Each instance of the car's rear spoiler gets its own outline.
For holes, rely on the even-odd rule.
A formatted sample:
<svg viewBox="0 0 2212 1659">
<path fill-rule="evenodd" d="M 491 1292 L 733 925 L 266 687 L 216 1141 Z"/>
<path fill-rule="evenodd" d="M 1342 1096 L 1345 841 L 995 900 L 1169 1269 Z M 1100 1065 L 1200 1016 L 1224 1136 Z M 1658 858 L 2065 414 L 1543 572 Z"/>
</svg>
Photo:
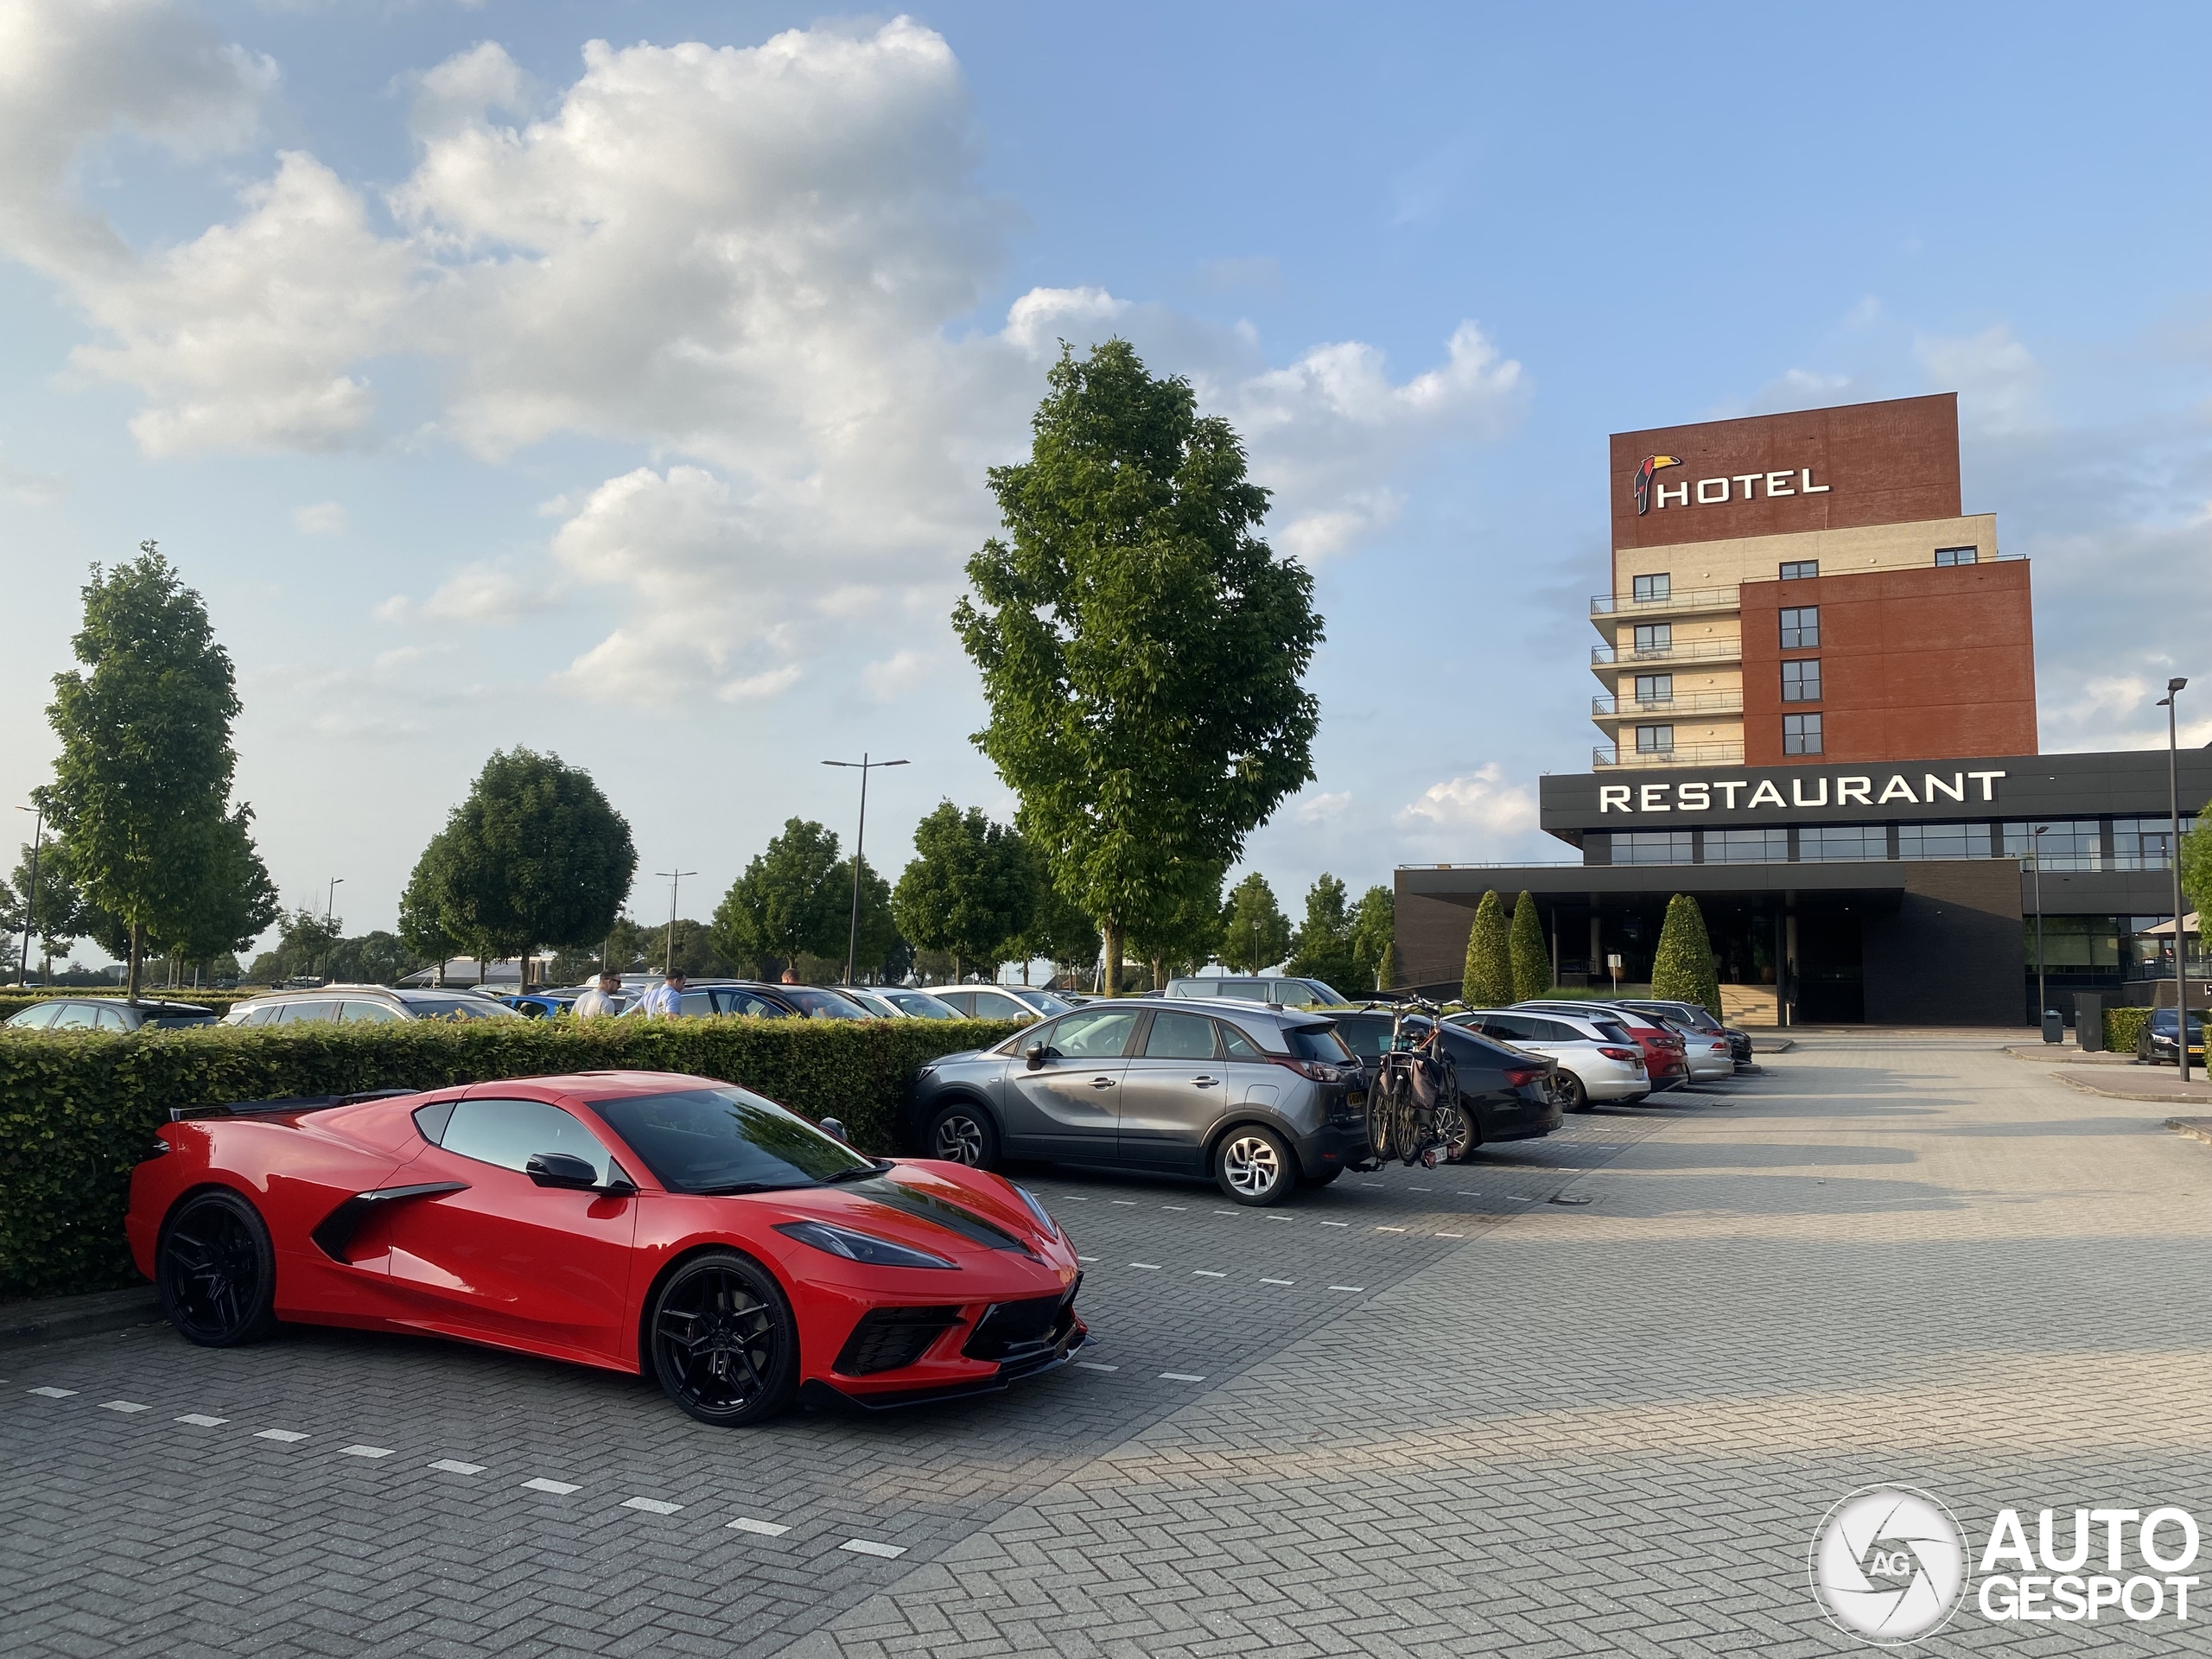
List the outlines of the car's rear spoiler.
<svg viewBox="0 0 2212 1659">
<path fill-rule="evenodd" d="M 205 1104 L 170 1108 L 169 1119 L 173 1122 L 213 1116 L 235 1116 L 312 1112 L 381 1099 L 397 1097 L 420 1091 L 400 1089 L 382 1089 L 341 1095 L 331 1095 Z"/>
</svg>

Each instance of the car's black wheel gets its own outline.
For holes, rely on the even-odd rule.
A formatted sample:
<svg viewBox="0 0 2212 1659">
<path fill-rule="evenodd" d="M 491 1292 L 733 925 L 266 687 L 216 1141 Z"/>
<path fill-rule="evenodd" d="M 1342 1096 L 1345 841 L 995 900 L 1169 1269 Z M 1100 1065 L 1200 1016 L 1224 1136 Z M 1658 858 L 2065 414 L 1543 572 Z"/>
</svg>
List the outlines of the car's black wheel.
<svg viewBox="0 0 2212 1659">
<path fill-rule="evenodd" d="M 1480 1131 L 1472 1114 L 1464 1103 L 1452 1101 L 1440 1104 L 1438 1109 L 1438 1128 L 1444 1139 L 1444 1147 L 1440 1156 L 1442 1160 L 1455 1164 L 1465 1162 L 1482 1143 Z"/>
<path fill-rule="evenodd" d="M 714 1249 L 688 1259 L 671 1276 L 654 1301 L 646 1333 L 651 1372 L 672 1400 L 696 1421 L 719 1427 L 743 1427 L 766 1421 L 787 1410 L 796 1392 L 798 1368 L 797 1328 L 786 1299 L 773 1277 L 753 1260 L 732 1250 Z"/>
<path fill-rule="evenodd" d="M 1580 1077 L 1572 1072 L 1562 1071 L 1558 1073 L 1557 1088 L 1562 1109 L 1575 1111 L 1589 1111 L 1592 1107 L 1586 1087 Z"/>
<path fill-rule="evenodd" d="M 210 1190 L 188 1198 L 168 1217 L 156 1246 L 156 1289 L 169 1322 L 188 1340 L 201 1346 L 225 1347 L 256 1342 L 274 1331 L 275 1263 L 267 1228 L 249 1200 L 227 1190 Z"/>
<path fill-rule="evenodd" d="M 940 1109 L 932 1118 L 926 1139 L 928 1156 L 987 1171 L 998 1167 L 1000 1148 L 997 1130 L 988 1111 L 968 1102 L 957 1102 Z"/>
<path fill-rule="evenodd" d="M 1326 1186 L 1338 1179 L 1344 1172 L 1342 1165 L 1329 1166 L 1317 1173 L 1303 1175 L 1300 1178 L 1300 1185 L 1316 1189 Z"/>
<path fill-rule="evenodd" d="M 1213 1163 L 1215 1179 L 1221 1191 L 1236 1203 L 1257 1207 L 1281 1203 L 1298 1185 L 1298 1166 L 1294 1154 L 1279 1135 L 1255 1125 L 1243 1125 L 1230 1130 L 1216 1147 Z"/>
</svg>

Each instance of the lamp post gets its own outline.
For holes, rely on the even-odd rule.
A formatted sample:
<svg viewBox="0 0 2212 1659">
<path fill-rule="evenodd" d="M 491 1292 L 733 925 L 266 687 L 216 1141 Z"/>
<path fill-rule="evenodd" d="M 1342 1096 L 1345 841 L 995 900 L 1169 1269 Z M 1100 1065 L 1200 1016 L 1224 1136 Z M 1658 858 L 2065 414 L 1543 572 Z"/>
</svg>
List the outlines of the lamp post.
<svg viewBox="0 0 2212 1659">
<path fill-rule="evenodd" d="M 2040 840 L 2050 826 L 2043 824 L 2032 827 L 2031 849 L 2034 876 L 2034 897 L 2036 924 L 2037 987 L 2037 1027 L 2041 1029 L 2047 1007 L 2043 919 L 2040 895 Z"/>
<path fill-rule="evenodd" d="M 2169 770 L 2171 829 L 2170 861 L 2173 914 L 2177 1026 L 2176 1039 L 2179 1081 L 2186 1084 L 2190 1072 L 2186 1034 L 2187 1019 L 2181 865 L 2181 830 L 2178 809 L 2177 704 L 2178 694 L 2189 683 L 2185 677 L 2169 679 L 2167 696 L 2158 704 L 2169 709 Z"/>
<path fill-rule="evenodd" d="M 696 874 L 696 871 L 687 872 L 678 869 L 667 872 L 657 872 L 657 875 L 667 877 L 671 880 L 671 899 L 664 957 L 664 977 L 672 969 L 673 952 L 673 930 L 677 919 L 677 895 L 681 878 L 687 875 Z"/>
<path fill-rule="evenodd" d="M 857 922 L 860 902 L 868 776 L 870 770 L 905 766 L 911 763 L 904 759 L 874 763 L 864 751 L 862 762 L 824 760 L 822 764 L 830 766 L 861 771 L 858 828 L 856 831 L 854 862 L 855 868 L 849 938 L 849 949 L 843 983 L 856 983 L 855 965 L 857 939 Z"/>
<path fill-rule="evenodd" d="M 28 985 L 28 958 L 35 931 L 35 913 L 38 865 L 42 840 L 42 802 L 31 807 L 17 806 L 17 810 L 33 810 L 35 815 L 34 839 L 31 844 L 29 882 L 24 899 L 26 913 L 23 946 L 19 968 L 19 984 Z"/>
</svg>

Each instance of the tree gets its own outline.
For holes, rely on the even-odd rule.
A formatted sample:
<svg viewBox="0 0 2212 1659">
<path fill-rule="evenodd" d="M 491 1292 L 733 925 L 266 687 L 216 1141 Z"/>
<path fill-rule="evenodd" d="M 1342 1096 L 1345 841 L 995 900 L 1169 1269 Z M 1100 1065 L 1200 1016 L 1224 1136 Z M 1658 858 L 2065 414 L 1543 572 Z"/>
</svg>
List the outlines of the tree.
<svg viewBox="0 0 2212 1659">
<path fill-rule="evenodd" d="M 835 881 L 846 896 L 848 940 L 856 937 L 853 948 L 853 972 L 861 981 L 884 978 L 883 968 L 901 942 L 901 935 L 892 912 L 892 886 L 861 857 L 857 929 L 854 930 L 852 910 L 854 861 L 850 856 L 842 861 L 835 871 Z M 846 959 L 842 944 L 836 951 L 838 971 L 842 973 Z"/>
<path fill-rule="evenodd" d="M 397 934 L 407 950 L 427 963 L 437 963 L 437 983 L 444 984 L 446 963 L 463 949 L 462 943 L 448 931 L 440 912 L 440 894 L 442 889 L 447 841 L 442 831 L 420 856 L 400 899 Z"/>
<path fill-rule="evenodd" d="M 65 849 L 60 842 L 41 835 L 36 861 L 36 879 L 34 884 L 32 848 L 24 844 L 10 884 L 0 884 L 0 924 L 10 934 L 9 943 L 22 949 L 21 934 L 35 925 L 35 945 L 41 960 L 41 978 L 50 978 L 52 959 L 58 955 L 66 958 L 75 940 L 87 933 L 81 897 L 70 876 Z M 23 957 L 11 957 L 11 966 L 27 967 Z"/>
<path fill-rule="evenodd" d="M 819 823 L 792 817 L 730 887 L 714 913 L 713 944 L 726 958 L 753 962 L 760 977 L 769 977 L 803 954 L 843 959 L 851 894 L 849 862 L 840 864 L 838 837 Z"/>
<path fill-rule="evenodd" d="M 1357 969 L 1352 990 L 1389 988 L 1395 982 L 1395 901 L 1392 889 L 1378 885 L 1370 887 L 1362 897 L 1352 918 L 1352 952 Z"/>
<path fill-rule="evenodd" d="M 1151 914 L 1142 922 L 1131 922 L 1128 935 L 1128 946 L 1149 969 L 1153 990 L 1163 990 L 1167 979 L 1188 968 L 1200 967 L 1211 958 L 1221 939 L 1224 913 L 1220 872 L 1211 881 L 1191 884 L 1174 909 L 1163 915 Z"/>
<path fill-rule="evenodd" d="M 127 957 L 126 994 L 137 999 L 146 946 L 184 938 L 207 917 L 237 910 L 208 891 L 240 874 L 225 824 L 234 817 L 228 800 L 235 765 L 230 728 L 239 710 L 230 658 L 214 637 L 205 605 L 150 541 L 141 543 L 140 557 L 105 572 L 97 564 L 83 592 L 84 625 L 71 644 L 82 669 L 57 675 L 48 717 L 61 743 L 54 783 L 36 794 L 67 847 L 69 868 L 87 905 L 107 913 Z"/>
<path fill-rule="evenodd" d="M 1249 874 L 1231 890 L 1229 905 L 1221 924 L 1220 957 L 1224 965 L 1239 973 L 1255 973 L 1284 959 L 1289 950 L 1292 930 L 1264 876 L 1255 871 Z"/>
<path fill-rule="evenodd" d="M 1470 935 L 1463 977 L 1462 999 L 1475 1008 L 1494 1008 L 1510 1005 L 1515 999 L 1507 916 L 1495 892 L 1485 892 L 1477 909 Z"/>
<path fill-rule="evenodd" d="M 1086 983 L 1099 958 L 1100 933 L 1089 914 L 1052 884 L 1042 859 L 1032 851 L 1033 867 L 1036 873 L 1037 896 L 1029 923 L 1013 942 L 1014 954 L 1024 962 L 1026 981 L 1027 963 L 1039 957 L 1052 964 L 1054 972 Z"/>
<path fill-rule="evenodd" d="M 1151 377 L 1128 341 L 1100 344 L 1082 363 L 1065 346 L 1033 420 L 1031 458 L 988 474 L 1011 542 L 991 538 L 968 564 L 976 594 L 956 607 L 953 624 L 982 675 L 991 717 L 975 740 L 1020 799 L 1020 826 L 1045 851 L 1054 885 L 1100 925 L 1109 994 L 1118 992 L 1125 938 L 1131 925 L 1158 925 L 1240 855 L 1245 836 L 1313 775 L 1310 754 L 1319 703 L 1300 682 L 1323 634 L 1308 571 L 1279 558 L 1256 534 L 1268 493 L 1248 480 L 1243 447 L 1225 420 L 1199 416 L 1189 383 Z"/>
<path fill-rule="evenodd" d="M 2201 916 L 2212 906 L 2212 802 L 2208 802 L 2194 821 L 2183 821 L 2179 855 L 2182 883 L 2186 903 Z"/>
<path fill-rule="evenodd" d="M 331 977 L 327 960 L 341 938 L 334 921 L 320 913 L 302 907 L 282 920 L 276 946 L 256 957 L 249 972 L 253 980 L 276 984 L 295 977 Z"/>
<path fill-rule="evenodd" d="M 1288 971 L 1295 975 L 1319 979 L 1341 990 L 1346 985 L 1363 989 L 1354 951 L 1353 919 L 1348 910 L 1345 885 L 1325 871 L 1307 892 L 1304 922 L 1293 935 Z"/>
<path fill-rule="evenodd" d="M 1553 986 L 1551 963 L 1536 905 L 1531 894 L 1524 890 L 1519 893 L 1511 918 L 1510 950 L 1515 1001 L 1523 1001 L 1547 996 Z"/>
<path fill-rule="evenodd" d="M 1713 957 L 1700 909 L 1694 897 L 1678 893 L 1670 898 L 1654 958 L 1651 995 L 1657 999 L 1693 1002 L 1702 1006 L 1717 1019 L 1720 1013 L 1720 998 Z"/>
<path fill-rule="evenodd" d="M 519 747 L 494 753 L 417 868 L 441 933 L 467 946 L 481 963 L 524 954 L 541 945 L 588 945 L 603 940 L 630 891 L 637 860 L 629 825 L 584 770 Z"/>
<path fill-rule="evenodd" d="M 167 918 L 168 925 L 155 939 L 173 958 L 188 963 L 210 963 L 216 957 L 246 949 L 276 921 L 281 911 L 278 894 L 251 836 L 251 808 L 242 804 L 207 830 L 213 842 L 206 854 L 207 874 L 193 899 L 181 912 Z"/>
<path fill-rule="evenodd" d="M 1038 876 L 1034 856 L 1016 831 L 990 822 L 979 808 L 961 810 L 947 799 L 918 824 L 914 835 L 915 857 L 904 869 L 890 900 L 899 931 L 918 950 L 948 952 L 955 958 L 957 979 L 964 968 L 995 967 L 1020 948 L 1017 942 L 1029 926 L 1036 906 Z"/>
</svg>

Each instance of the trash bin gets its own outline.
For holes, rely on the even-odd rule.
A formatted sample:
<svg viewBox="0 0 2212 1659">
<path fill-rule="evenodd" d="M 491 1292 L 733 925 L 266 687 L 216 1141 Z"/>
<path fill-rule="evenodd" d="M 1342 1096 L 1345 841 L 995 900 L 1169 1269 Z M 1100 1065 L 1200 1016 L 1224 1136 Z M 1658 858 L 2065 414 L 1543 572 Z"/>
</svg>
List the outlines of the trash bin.
<svg viewBox="0 0 2212 1659">
<path fill-rule="evenodd" d="M 2103 1046 L 2103 997 L 2100 993 L 2076 992 L 2075 1028 L 2077 1045 L 2085 1052 L 2102 1052 Z"/>
<path fill-rule="evenodd" d="M 2064 1021 L 2063 1014 L 2057 1009 L 2046 1009 L 2043 1015 L 2042 1029 L 2043 1039 L 2047 1044 L 2063 1044 L 2064 1038 Z"/>
</svg>

